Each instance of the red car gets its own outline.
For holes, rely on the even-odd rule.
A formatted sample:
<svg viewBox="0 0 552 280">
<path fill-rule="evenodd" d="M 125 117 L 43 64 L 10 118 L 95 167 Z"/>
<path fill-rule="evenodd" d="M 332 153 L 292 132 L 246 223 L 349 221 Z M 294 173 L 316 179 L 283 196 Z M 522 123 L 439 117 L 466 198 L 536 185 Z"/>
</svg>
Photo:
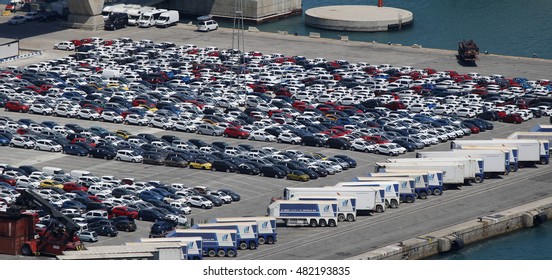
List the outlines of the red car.
<svg viewBox="0 0 552 280">
<path fill-rule="evenodd" d="M 240 139 L 249 137 L 249 132 L 246 131 L 242 129 L 234 127 L 228 127 L 224 130 L 223 135 L 225 137 L 231 137 Z"/>
<path fill-rule="evenodd" d="M 86 192 L 89 190 L 85 187 L 76 183 L 77 182 L 68 182 L 64 184 L 63 185 L 63 190 L 67 192 L 70 192 L 74 190 L 80 190 Z"/>
<path fill-rule="evenodd" d="M 0 182 L 3 182 L 8 184 L 12 186 L 15 186 L 16 184 L 16 179 L 10 176 L 0 174 Z"/>
<path fill-rule="evenodd" d="M 406 105 L 403 103 L 399 101 L 392 101 L 384 105 L 386 107 L 391 110 L 395 111 L 401 109 L 406 109 Z"/>
<path fill-rule="evenodd" d="M 113 207 L 111 211 L 112 212 L 114 216 L 126 216 L 129 218 L 133 219 L 137 219 L 138 217 L 138 211 L 135 209 L 130 207 L 124 206 L 115 206 L 117 207 Z"/>
<path fill-rule="evenodd" d="M 501 121 L 509 123 L 514 123 L 518 124 L 523 122 L 523 121 L 522 117 L 518 114 L 508 114 L 501 118 Z"/>
<path fill-rule="evenodd" d="M 8 101 L 5 106 L 6 111 L 13 111 L 24 112 L 28 112 L 29 110 L 29 105 L 27 105 L 19 101 Z"/>
</svg>

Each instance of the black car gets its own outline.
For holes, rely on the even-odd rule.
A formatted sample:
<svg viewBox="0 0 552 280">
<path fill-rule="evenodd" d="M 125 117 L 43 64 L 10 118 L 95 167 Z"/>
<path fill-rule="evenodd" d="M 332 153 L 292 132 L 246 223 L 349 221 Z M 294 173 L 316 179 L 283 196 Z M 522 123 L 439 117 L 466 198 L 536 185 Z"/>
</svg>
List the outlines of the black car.
<svg viewBox="0 0 552 280">
<path fill-rule="evenodd" d="M 136 231 L 137 227 L 135 222 L 131 220 L 127 219 L 114 219 L 113 222 L 114 226 L 118 229 L 117 230 L 123 231 L 130 232 Z"/>
<path fill-rule="evenodd" d="M 498 113 L 493 111 L 487 111 L 477 114 L 477 117 L 482 119 L 492 121 L 496 121 L 500 118 Z"/>
<path fill-rule="evenodd" d="M 320 138 L 313 135 L 306 135 L 308 136 L 303 136 L 302 139 L 301 145 L 311 146 L 318 147 L 324 147 L 326 143 L 323 139 Z"/>
<path fill-rule="evenodd" d="M 142 163 L 145 164 L 161 165 L 165 164 L 164 156 L 160 154 L 156 153 L 151 153 L 147 152 L 143 157 L 143 159 Z"/>
<path fill-rule="evenodd" d="M 416 147 L 414 144 L 407 141 L 403 139 L 394 139 L 392 142 L 397 144 L 403 147 L 409 152 L 415 151 Z"/>
<path fill-rule="evenodd" d="M 98 235 L 114 237 L 118 235 L 118 232 L 116 227 L 112 225 L 104 225 L 96 226 L 94 227 L 89 225 L 89 230 L 91 231 L 95 231 Z"/>
<path fill-rule="evenodd" d="M 348 163 L 350 168 L 356 168 L 357 166 L 357 162 L 353 159 L 348 156 L 344 155 L 334 155 L 334 157 L 339 158 L 347 162 Z"/>
<path fill-rule="evenodd" d="M 316 166 L 309 166 L 308 168 L 312 171 L 316 172 L 317 173 L 319 177 L 327 177 L 328 175 L 328 171 L 320 167 Z"/>
<path fill-rule="evenodd" d="M 123 28 L 127 26 L 128 24 L 128 15 L 125 13 L 111 13 L 104 23 L 104 26 L 105 30 L 115 30 Z"/>
<path fill-rule="evenodd" d="M 215 196 L 207 194 L 204 194 L 200 196 L 202 196 L 209 200 L 213 203 L 214 206 L 219 207 L 217 206 L 221 206 L 225 203 L 222 200 Z"/>
<path fill-rule="evenodd" d="M 167 221 L 160 221 L 153 223 L 150 229 L 149 238 L 164 237 L 167 233 L 171 231 L 175 228 L 175 224 Z"/>
<path fill-rule="evenodd" d="M 237 168 L 237 173 L 242 174 L 256 175 L 260 174 L 260 169 L 255 166 L 251 164 L 247 163 L 241 163 Z"/>
<path fill-rule="evenodd" d="M 102 158 L 108 160 L 113 159 L 116 155 L 116 153 L 107 149 L 103 148 L 95 148 L 91 150 L 90 150 L 88 154 L 89 157 L 98 158 Z"/>
<path fill-rule="evenodd" d="M 43 22 L 54 21 L 58 18 L 59 18 L 59 16 L 56 12 L 50 11 L 52 12 L 44 12 L 39 14 L 37 19 L 39 22 Z"/>
<path fill-rule="evenodd" d="M 279 178 L 284 178 L 286 175 L 286 173 L 282 170 L 274 166 L 270 165 L 265 165 L 260 167 L 260 174 L 261 176 Z"/>
<path fill-rule="evenodd" d="M 329 138 L 326 142 L 325 147 L 329 148 L 333 148 L 345 150 L 349 150 L 350 148 L 350 144 L 346 139 L 340 138 Z"/>
<path fill-rule="evenodd" d="M 219 191 L 225 194 L 226 194 L 232 198 L 232 201 L 240 201 L 241 197 L 239 194 L 231 190 L 227 189 L 219 189 Z"/>
<path fill-rule="evenodd" d="M 124 195 L 134 195 L 136 194 L 132 191 L 131 190 L 120 187 L 118 188 L 114 188 L 111 193 L 115 198 L 119 198 L 123 196 Z"/>
<path fill-rule="evenodd" d="M 196 146 L 197 148 L 206 147 L 210 146 L 210 145 L 203 141 L 199 139 L 189 139 L 188 142 L 189 142 Z"/>
<path fill-rule="evenodd" d="M 163 219 L 165 215 L 162 213 L 153 209 L 144 209 L 139 211 L 139 216 L 138 214 L 139 220 L 151 221 L 155 222 Z"/>
<path fill-rule="evenodd" d="M 232 172 L 236 172 L 237 171 L 237 167 L 233 164 L 225 160 L 216 160 L 212 162 L 212 171 Z"/>
<path fill-rule="evenodd" d="M 24 171 L 28 174 L 30 175 L 31 174 L 36 171 L 41 171 L 36 168 L 32 166 L 28 165 L 21 165 L 23 166 L 19 166 L 19 170 L 20 169 Z"/>
</svg>

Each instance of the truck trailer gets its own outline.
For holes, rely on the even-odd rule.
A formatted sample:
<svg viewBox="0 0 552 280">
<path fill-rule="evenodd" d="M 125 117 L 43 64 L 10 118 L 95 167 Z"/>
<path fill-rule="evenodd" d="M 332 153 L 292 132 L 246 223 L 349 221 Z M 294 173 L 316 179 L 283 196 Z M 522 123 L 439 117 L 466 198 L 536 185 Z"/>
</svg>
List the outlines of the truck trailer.
<svg viewBox="0 0 552 280">
<path fill-rule="evenodd" d="M 418 152 L 417 156 L 424 158 L 442 158 L 454 160 L 456 158 L 482 158 L 484 163 L 483 170 L 485 178 L 495 177 L 495 176 L 508 174 L 510 168 L 509 155 L 509 151 L 505 150 L 478 150 L 480 151 L 470 150 L 454 149 L 454 150 L 439 152 Z"/>
<path fill-rule="evenodd" d="M 458 149 L 462 146 L 505 146 L 503 147 L 510 146 L 517 147 L 518 151 L 518 161 L 520 165 L 532 165 L 536 163 L 545 164 L 549 164 L 549 150 L 550 146 L 548 140 L 516 139 L 503 139 L 495 138 L 491 140 L 460 140 L 451 142 L 451 149 Z"/>
<path fill-rule="evenodd" d="M 258 239 L 257 222 L 235 222 L 233 223 L 213 223 L 197 224 L 193 226 L 193 228 L 202 229 L 229 229 L 237 231 L 237 239 L 238 249 L 242 250 L 249 249 L 253 250 L 257 249 L 259 244 Z"/>
<path fill-rule="evenodd" d="M 253 222 L 257 223 L 257 229 L 258 233 L 259 245 L 270 244 L 274 244 L 277 240 L 276 224 L 276 220 L 274 217 L 262 216 L 253 216 L 251 217 L 233 217 L 217 218 L 209 220 L 209 223 L 225 223 L 248 222 Z"/>
<path fill-rule="evenodd" d="M 497 150 L 505 152 L 508 156 L 509 162 L 508 172 L 517 172 L 519 168 L 518 154 L 518 150 L 517 147 L 511 146 L 496 147 L 488 146 L 462 146 L 461 150 Z"/>
<path fill-rule="evenodd" d="M 399 185 L 399 181 L 392 181 L 376 180 L 378 181 L 362 182 L 339 182 L 332 187 L 371 187 L 377 190 L 384 190 L 383 202 L 384 201 L 387 208 L 396 208 L 400 205 Z"/>
<path fill-rule="evenodd" d="M 277 200 L 268 206 L 268 215 L 283 220 L 287 226 L 305 226 L 318 227 L 316 226 L 324 227 L 326 226 L 333 227 L 337 226 L 337 218 L 338 210 L 337 201 L 331 200 Z"/>
<path fill-rule="evenodd" d="M 468 181 L 472 181 L 476 183 L 482 183 L 484 180 L 484 160 L 481 158 L 476 158 L 456 157 L 452 158 L 446 157 L 427 157 L 423 156 L 423 152 L 418 152 L 416 155 L 418 161 L 427 161 L 450 162 L 454 162 L 465 165 L 464 172 L 464 179 Z M 395 161 L 398 162 L 407 162 L 405 158 L 405 161 Z M 427 152 L 431 154 L 433 152 Z M 412 158 L 407 160 L 413 160 Z"/>
<path fill-rule="evenodd" d="M 518 131 L 513 133 L 506 138 L 508 139 L 515 140 L 519 139 L 519 140 L 523 139 L 540 140 L 545 140 L 552 141 L 552 132 L 522 132 Z M 549 149 L 551 148 L 549 145 Z"/>
<path fill-rule="evenodd" d="M 409 203 L 413 203 L 418 195 L 417 196 L 416 189 L 416 177 L 401 177 L 395 176 L 391 174 L 381 173 L 371 173 L 367 175 L 370 177 L 356 177 L 351 180 L 354 182 L 360 182 L 383 181 L 388 181 L 397 182 L 398 184 L 399 202 L 401 203 L 405 202 Z M 371 174 L 376 174 L 376 176 L 371 176 Z M 379 174 L 386 175 L 384 176 L 379 176 Z M 426 187 L 426 185 L 423 186 Z"/>
<path fill-rule="evenodd" d="M 201 237 L 203 242 L 202 252 L 203 256 L 216 257 L 214 256 L 225 257 L 223 256 L 233 257 L 237 256 L 237 230 L 202 229 L 175 229 L 167 234 L 165 238 L 178 237 Z"/>
<path fill-rule="evenodd" d="M 319 188 L 285 188 L 284 190 L 283 199 L 290 200 L 295 196 L 314 195 L 324 195 L 339 196 L 356 197 L 356 203 L 357 215 L 359 211 L 379 212 L 384 212 L 386 208 L 384 199 L 385 195 L 384 191 L 377 191 L 368 187 L 364 188 L 358 187 L 339 187 L 331 186 L 333 187 Z"/>
<path fill-rule="evenodd" d="M 452 162 L 449 163 L 445 162 L 426 162 L 398 163 L 380 162 L 375 164 L 375 172 L 387 172 L 391 169 L 409 169 L 426 171 L 429 170 L 439 170 L 443 172 L 443 186 L 459 186 L 464 184 L 464 165 Z"/>
<path fill-rule="evenodd" d="M 310 196 L 304 195 L 306 196 L 296 196 L 291 199 L 294 200 L 332 200 L 337 201 L 338 205 L 338 222 L 343 222 L 345 221 L 352 222 L 356 220 L 356 197 L 338 196 L 326 196 L 320 195 Z"/>
</svg>

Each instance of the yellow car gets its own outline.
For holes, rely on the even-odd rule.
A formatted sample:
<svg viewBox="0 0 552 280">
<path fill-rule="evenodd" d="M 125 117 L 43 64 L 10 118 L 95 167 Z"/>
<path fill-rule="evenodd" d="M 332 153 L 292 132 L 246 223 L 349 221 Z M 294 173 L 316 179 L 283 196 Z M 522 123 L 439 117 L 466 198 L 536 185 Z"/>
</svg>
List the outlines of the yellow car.
<svg viewBox="0 0 552 280">
<path fill-rule="evenodd" d="M 327 160 L 327 156 L 321 153 L 312 153 L 312 156 L 318 159 L 323 160 Z"/>
<path fill-rule="evenodd" d="M 132 134 L 129 132 L 125 130 L 119 130 L 115 131 L 115 134 L 119 136 L 125 138 L 123 139 L 128 139 Z"/>
<path fill-rule="evenodd" d="M 294 180 L 301 181 L 305 182 L 310 180 L 310 177 L 306 174 L 303 172 L 299 170 L 293 170 L 291 173 L 287 174 L 286 178 L 290 180 Z"/>
<path fill-rule="evenodd" d="M 198 169 L 211 170 L 212 168 L 212 164 L 205 160 L 202 159 L 198 159 L 189 163 L 190 168 Z"/>
<path fill-rule="evenodd" d="M 98 85 L 94 83 L 91 83 L 87 85 L 90 86 L 91 86 L 97 89 L 98 90 L 102 90 L 103 88 Z"/>
<path fill-rule="evenodd" d="M 158 109 L 154 107 L 150 107 L 144 104 L 141 104 L 138 106 L 146 109 L 152 112 L 154 112 L 158 110 Z"/>
<path fill-rule="evenodd" d="M 332 120 L 336 121 L 335 120 L 339 119 L 339 117 L 333 114 L 328 114 L 324 115 L 329 119 Z"/>
<path fill-rule="evenodd" d="M 58 188 L 62 189 L 64 185 L 56 183 L 54 180 L 44 180 L 40 182 L 39 187 L 44 188 Z"/>
<path fill-rule="evenodd" d="M 218 122 L 213 121 L 215 120 L 207 119 L 202 119 L 203 122 L 208 123 L 212 125 L 216 125 L 214 126 L 218 125 Z"/>
</svg>

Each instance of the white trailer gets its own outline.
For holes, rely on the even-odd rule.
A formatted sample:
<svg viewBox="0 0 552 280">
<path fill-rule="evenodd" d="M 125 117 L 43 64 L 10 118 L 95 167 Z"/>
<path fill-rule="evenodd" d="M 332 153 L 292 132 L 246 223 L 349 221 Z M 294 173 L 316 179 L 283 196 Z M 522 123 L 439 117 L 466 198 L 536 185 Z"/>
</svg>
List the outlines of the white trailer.
<svg viewBox="0 0 552 280">
<path fill-rule="evenodd" d="M 426 169 L 428 170 L 399 169 L 388 169 L 383 173 L 368 173 L 371 174 L 387 174 L 395 176 L 412 177 L 416 178 L 416 181 L 423 182 L 423 184 L 429 188 L 433 195 L 442 195 L 444 187 L 443 186 L 443 170 L 434 170 Z"/>
<path fill-rule="evenodd" d="M 461 150 L 499 150 L 504 152 L 507 153 L 509 161 L 508 171 L 511 172 L 516 172 L 519 168 L 518 156 L 519 152 L 517 147 L 513 146 L 503 146 L 499 147 L 485 146 L 462 146 Z"/>
<path fill-rule="evenodd" d="M 163 12 L 156 21 L 155 23 L 156 27 L 162 27 L 166 28 L 166 27 L 174 25 L 177 25 L 179 21 L 179 12 L 175 10 L 168 10 L 170 11 Z"/>
<path fill-rule="evenodd" d="M 463 146 L 505 146 L 503 147 L 510 146 L 517 147 L 518 151 L 518 161 L 520 165 L 534 164 L 536 163 L 545 164 L 549 164 L 549 142 L 546 140 L 518 139 L 503 139 L 495 138 L 491 140 L 460 140 L 451 142 L 451 149 L 457 149 Z"/>
<path fill-rule="evenodd" d="M 485 177 L 487 178 L 499 175 L 508 174 L 510 168 L 509 159 L 509 150 L 498 150 L 500 151 L 489 149 L 491 150 L 468 150 L 456 149 L 454 150 L 438 152 L 418 152 L 418 157 L 440 158 L 444 158 L 452 160 L 456 158 L 479 158 L 483 159 L 484 163 L 483 169 Z"/>
<path fill-rule="evenodd" d="M 327 226 L 334 227 L 337 225 L 337 220 L 338 208 L 336 200 L 277 200 L 268 206 L 268 215 L 283 220 L 286 224 L 286 226 L 309 226 L 314 227 L 318 226 L 323 227 Z"/>
<path fill-rule="evenodd" d="M 417 197 L 416 190 L 416 177 L 398 177 L 391 174 L 381 173 L 372 173 L 367 175 L 371 177 L 357 177 L 352 179 L 353 182 L 365 182 L 382 181 L 386 181 L 397 182 L 398 184 L 399 202 L 402 203 L 402 202 L 413 203 Z M 377 176 L 371 176 L 371 174 L 375 174 Z M 423 182 L 420 182 L 420 185 L 423 185 Z M 381 175 L 387 175 L 385 176 L 379 176 Z"/>
<path fill-rule="evenodd" d="M 513 133 L 506 138 L 509 139 L 513 140 L 520 139 L 524 139 L 541 140 L 545 140 L 552 141 L 552 132 L 522 132 L 518 131 Z"/>
<path fill-rule="evenodd" d="M 439 170 L 443 171 L 443 184 L 450 185 L 454 185 L 458 186 L 464 184 L 464 165 L 452 162 L 424 162 L 398 163 L 380 162 L 375 164 L 375 172 L 387 172 L 388 169 L 406 169 L 429 170 Z"/>
<path fill-rule="evenodd" d="M 464 179 L 468 181 L 473 181 L 477 183 L 482 183 L 484 179 L 484 160 L 481 158 L 475 158 L 457 157 L 453 158 L 445 157 L 426 157 L 419 155 L 421 152 L 417 152 L 417 158 L 392 159 L 388 159 L 389 162 L 410 162 L 429 161 L 452 162 L 456 162 L 465 166 L 464 171 Z"/>
<path fill-rule="evenodd" d="M 247 222 L 257 222 L 257 227 L 259 239 L 259 245 L 270 244 L 274 244 L 277 240 L 276 224 L 276 220 L 274 217 L 262 216 L 253 216 L 249 217 L 234 217 L 216 218 L 209 220 L 209 223 L 224 223 Z"/>
<path fill-rule="evenodd" d="M 296 196 L 313 195 L 322 195 L 341 196 L 356 197 L 356 207 L 357 211 L 384 212 L 386 208 L 384 199 L 385 195 L 384 190 L 378 191 L 368 187 L 339 187 L 331 186 L 333 187 L 315 188 L 285 188 L 284 191 L 283 199 L 289 200 Z"/>
<path fill-rule="evenodd" d="M 378 180 L 380 181 L 364 182 L 339 182 L 332 187 L 370 187 L 378 189 L 383 189 L 385 193 L 383 198 L 385 202 L 386 208 L 396 208 L 400 205 L 399 186 L 399 181 L 388 181 Z"/>
<path fill-rule="evenodd" d="M 347 221 L 352 222 L 356 220 L 356 197 L 338 196 L 311 195 L 310 196 L 306 195 L 299 195 L 301 196 L 296 196 L 291 199 L 294 200 L 333 200 L 337 201 L 338 205 L 338 222 L 342 222 Z"/>
</svg>

